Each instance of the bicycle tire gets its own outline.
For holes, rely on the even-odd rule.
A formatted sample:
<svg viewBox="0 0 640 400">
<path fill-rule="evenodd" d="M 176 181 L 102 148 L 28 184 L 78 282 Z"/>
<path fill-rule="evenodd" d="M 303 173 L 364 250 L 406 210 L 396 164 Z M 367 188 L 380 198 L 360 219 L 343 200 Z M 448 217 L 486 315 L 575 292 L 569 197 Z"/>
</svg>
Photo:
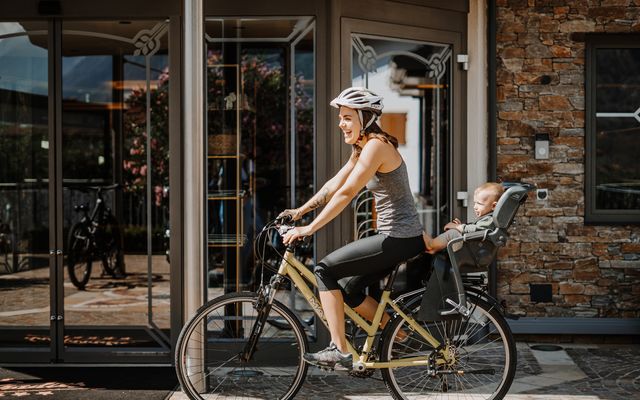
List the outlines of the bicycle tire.
<svg viewBox="0 0 640 400">
<path fill-rule="evenodd" d="M 115 216 L 110 214 L 106 216 L 101 228 L 102 232 L 100 237 L 101 243 L 96 247 L 100 248 L 100 258 L 104 271 L 115 278 L 120 277 L 122 270 L 121 265 L 122 255 L 120 228 Z"/>
<path fill-rule="evenodd" d="M 471 315 L 457 320 L 420 322 L 421 326 L 442 343 L 448 342 L 454 344 L 451 348 L 455 355 L 454 362 L 448 366 L 436 366 L 436 376 L 422 372 L 427 367 L 403 367 L 382 369 L 383 380 L 395 400 L 428 399 L 452 399 L 501 400 L 507 393 L 515 376 L 517 354 L 514 340 L 506 321 L 499 311 L 480 298 L 468 296 L 468 307 L 473 310 Z M 406 329 L 410 337 L 403 343 L 396 336 L 406 323 L 402 317 L 397 316 L 389 325 L 383 334 L 383 342 L 380 358 L 384 361 L 420 355 L 427 357 L 435 349 L 415 332 Z M 417 315 L 419 304 L 411 310 L 412 315 Z"/>
<path fill-rule="evenodd" d="M 303 385 L 308 368 L 302 357 L 308 350 L 308 341 L 303 328 L 295 315 L 277 300 L 272 303 L 269 318 L 277 318 L 290 324 L 290 329 L 282 330 L 265 324 L 254 353 L 249 361 L 240 361 L 239 356 L 247 341 L 258 313 L 255 307 L 257 294 L 249 292 L 228 294 L 214 299 L 202 306 L 181 331 L 176 345 L 175 362 L 177 375 L 184 393 L 192 400 L 210 399 L 212 395 L 234 398 L 292 399 Z M 200 349 L 205 342 L 205 349 Z"/>
<path fill-rule="evenodd" d="M 67 245 L 67 266 L 69 278 L 73 285 L 80 290 L 84 290 L 86 285 L 90 279 L 92 266 L 91 236 L 85 223 L 79 222 L 73 225 L 69 231 Z"/>
</svg>

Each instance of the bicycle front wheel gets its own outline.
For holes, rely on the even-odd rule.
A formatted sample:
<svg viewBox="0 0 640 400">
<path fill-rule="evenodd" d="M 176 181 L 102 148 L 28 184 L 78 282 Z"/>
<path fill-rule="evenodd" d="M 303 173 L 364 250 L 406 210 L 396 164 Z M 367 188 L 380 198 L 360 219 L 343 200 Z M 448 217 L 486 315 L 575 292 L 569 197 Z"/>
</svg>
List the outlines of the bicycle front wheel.
<svg viewBox="0 0 640 400">
<path fill-rule="evenodd" d="M 418 357 L 432 361 L 431 368 L 412 366 L 383 369 L 382 373 L 385 383 L 395 399 L 399 400 L 420 399 L 500 400 L 505 396 L 513 380 L 516 367 L 516 353 L 515 344 L 510 330 L 505 320 L 498 310 L 479 298 L 470 298 L 467 305 L 472 311 L 471 316 L 449 321 L 429 321 L 419 322 L 422 327 L 442 345 L 442 350 L 436 349 L 420 335 L 416 331 L 412 331 L 404 319 L 400 317 L 396 318 L 385 333 L 381 357 L 383 361 L 399 360 L 403 358 Z M 420 304 L 411 314 L 416 316 Z M 408 335 L 404 341 L 398 340 Z"/>
<path fill-rule="evenodd" d="M 257 294 L 247 292 L 228 294 L 213 300 L 201 307 L 193 318 L 184 327 L 178 339 L 175 358 L 177 374 L 183 390 L 190 399 L 230 398 L 239 399 L 292 399 L 303 384 L 308 368 L 302 357 L 308 350 L 308 342 L 304 330 L 295 315 L 278 301 L 274 301 L 252 356 L 247 362 L 241 356 L 261 311 L 256 309 Z M 278 325 L 286 324 L 286 329 L 279 329 L 269 322 L 277 321 Z"/>
<path fill-rule="evenodd" d="M 84 290 L 86 285 L 89 280 L 91 275 L 92 263 L 91 235 L 86 224 L 80 222 L 73 225 L 69 231 L 67 245 L 67 268 L 70 281 L 80 290 Z"/>
</svg>

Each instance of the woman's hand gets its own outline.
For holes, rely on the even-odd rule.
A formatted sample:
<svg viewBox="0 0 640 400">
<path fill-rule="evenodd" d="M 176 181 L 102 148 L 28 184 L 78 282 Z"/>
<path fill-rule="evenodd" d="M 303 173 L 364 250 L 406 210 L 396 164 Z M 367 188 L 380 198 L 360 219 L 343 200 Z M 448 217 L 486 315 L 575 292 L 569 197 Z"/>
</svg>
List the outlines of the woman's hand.
<svg viewBox="0 0 640 400">
<path fill-rule="evenodd" d="M 292 221 L 296 221 L 300 219 L 303 215 L 300 209 L 296 208 L 297 209 L 287 209 L 283 211 L 279 214 L 277 218 L 291 218 Z"/>
<path fill-rule="evenodd" d="M 309 226 L 298 226 L 300 227 L 295 227 L 288 231 L 283 237 L 283 243 L 286 245 L 293 243 L 297 240 L 300 240 L 307 236 L 313 235 L 313 232 Z"/>
</svg>

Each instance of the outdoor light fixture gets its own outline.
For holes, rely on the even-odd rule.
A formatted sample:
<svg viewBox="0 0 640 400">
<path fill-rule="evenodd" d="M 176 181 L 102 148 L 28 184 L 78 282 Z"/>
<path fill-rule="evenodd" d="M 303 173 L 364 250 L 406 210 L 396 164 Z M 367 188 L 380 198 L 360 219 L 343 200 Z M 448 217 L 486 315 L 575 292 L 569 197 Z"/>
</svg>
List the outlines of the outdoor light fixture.
<svg viewBox="0 0 640 400">
<path fill-rule="evenodd" d="M 535 159 L 549 159 L 549 134 L 535 134 Z"/>
</svg>

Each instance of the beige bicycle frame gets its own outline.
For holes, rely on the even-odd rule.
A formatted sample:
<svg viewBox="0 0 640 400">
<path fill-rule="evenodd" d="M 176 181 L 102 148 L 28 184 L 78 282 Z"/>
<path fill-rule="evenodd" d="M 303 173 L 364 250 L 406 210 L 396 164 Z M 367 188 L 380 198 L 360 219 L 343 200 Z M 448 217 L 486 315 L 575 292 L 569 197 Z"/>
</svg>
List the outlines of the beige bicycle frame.
<svg viewBox="0 0 640 400">
<path fill-rule="evenodd" d="M 406 321 L 410 329 L 416 332 L 436 349 L 440 346 L 440 342 L 436 339 L 411 317 L 405 314 L 399 306 L 390 300 L 390 291 L 384 290 L 372 322 L 370 324 L 345 303 L 344 308 L 345 314 L 368 334 L 360 355 L 347 339 L 348 351 L 353 354 L 354 360 L 358 360 L 367 368 L 388 368 L 408 366 L 429 366 L 428 355 L 419 357 L 411 357 L 385 362 L 368 360 L 368 354 L 371 349 L 385 309 L 387 304 Z M 284 276 L 289 277 L 323 323 L 328 328 L 327 322 L 322 308 L 318 299 L 307 285 L 305 280 L 313 285 L 313 287 L 317 287 L 316 277 L 307 267 L 297 260 L 292 252 L 287 250 L 279 267 L 278 274 Z M 440 364 L 450 360 L 447 352 L 443 352 L 444 360 L 439 357 L 436 363 Z"/>
</svg>

